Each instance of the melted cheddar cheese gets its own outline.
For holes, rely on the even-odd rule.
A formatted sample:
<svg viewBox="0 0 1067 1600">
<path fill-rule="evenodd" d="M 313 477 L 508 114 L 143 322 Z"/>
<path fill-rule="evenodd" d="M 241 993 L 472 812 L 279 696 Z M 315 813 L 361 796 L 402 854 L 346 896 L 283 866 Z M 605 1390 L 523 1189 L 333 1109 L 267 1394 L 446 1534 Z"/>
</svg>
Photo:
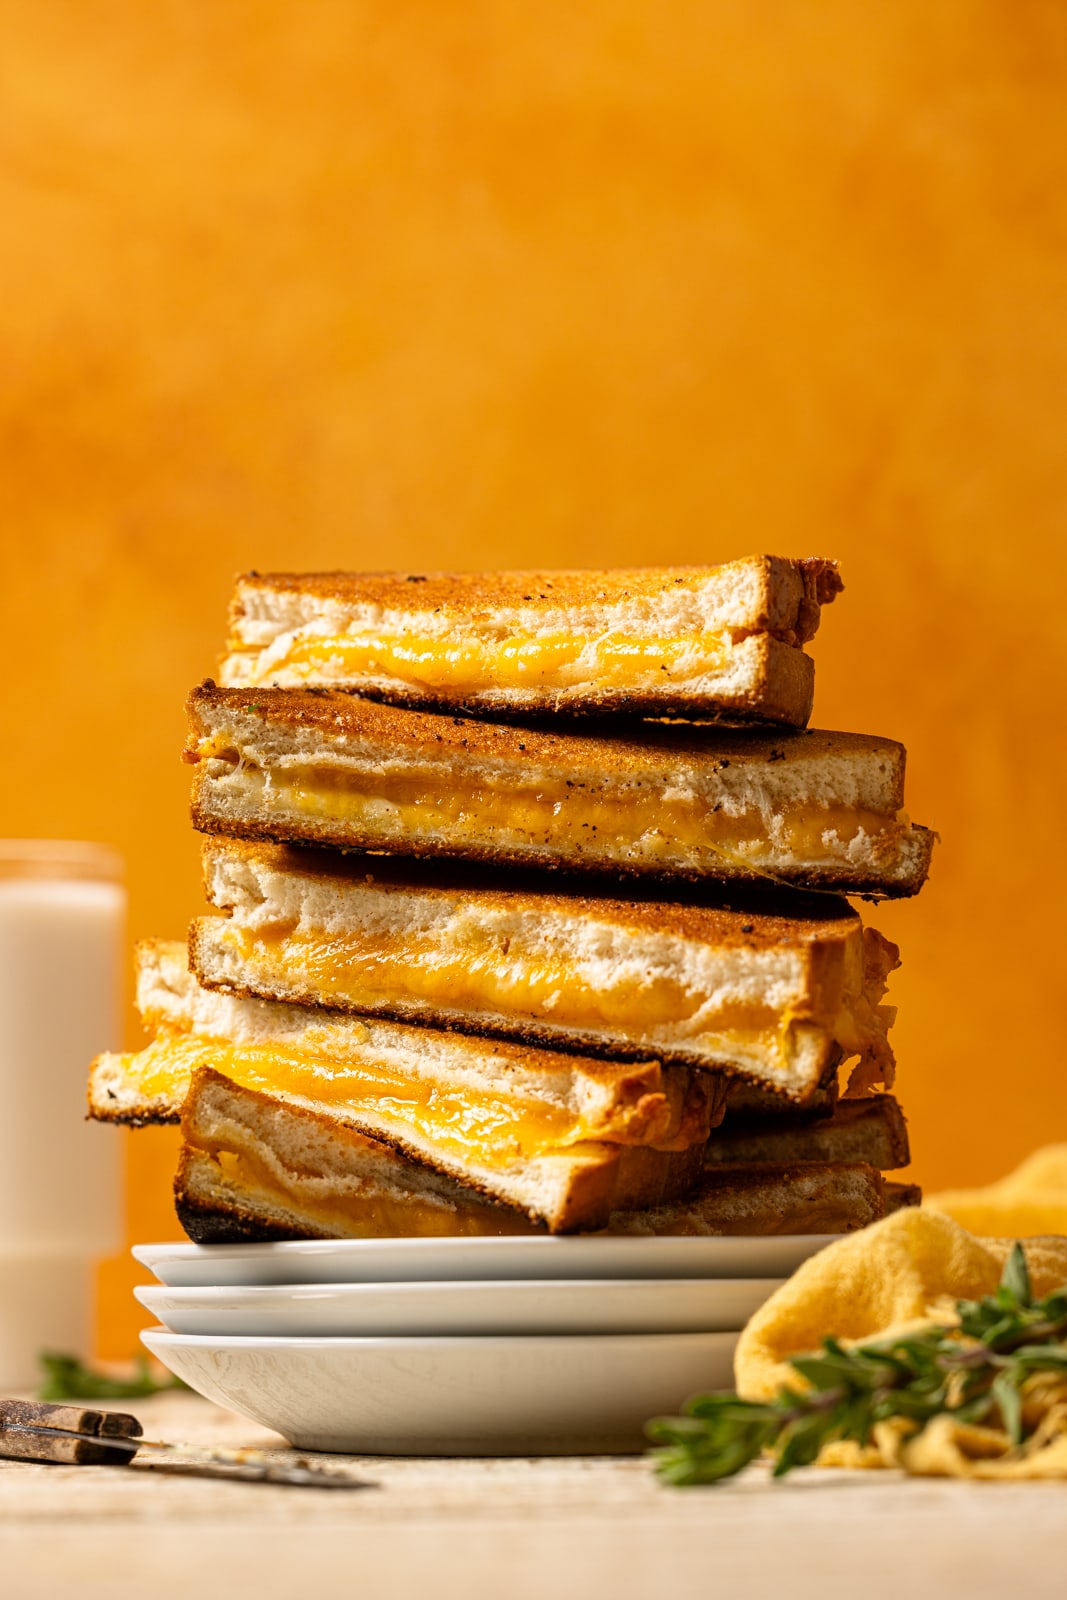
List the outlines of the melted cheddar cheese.
<svg viewBox="0 0 1067 1600">
<path fill-rule="evenodd" d="M 605 985 L 586 976 L 577 961 L 530 953 L 512 933 L 506 953 L 490 934 L 465 925 L 462 952 L 451 953 L 410 933 L 400 939 L 364 931 L 352 934 L 307 933 L 294 924 L 277 924 L 254 931 L 228 924 L 218 933 L 245 967 L 271 977 L 280 972 L 298 972 L 306 991 L 326 999 L 342 996 L 357 1006 L 371 1005 L 381 994 L 473 1016 L 494 1011 L 519 1020 L 537 1021 L 581 1033 L 609 1033 L 648 1040 L 666 1032 L 729 1057 L 739 1049 L 775 1053 L 782 1044 L 783 1010 L 769 1005 L 733 1003 L 708 1016 L 704 994 L 660 974 L 637 984 L 628 979 Z"/>
<path fill-rule="evenodd" d="M 265 652 L 246 681 L 253 684 L 270 681 L 281 675 L 292 681 L 328 678 L 341 681 L 364 678 L 393 679 L 405 685 L 471 694 L 497 689 L 534 688 L 551 691 L 594 683 L 599 689 L 662 690 L 675 673 L 687 680 L 720 672 L 729 656 L 730 635 L 712 632 L 681 637 L 642 638 L 613 632 L 594 638 L 561 633 L 532 636 L 515 631 L 499 637 L 424 636 L 367 631 L 328 636 L 299 631 L 290 636 L 283 647 Z"/>
<path fill-rule="evenodd" d="M 876 862 L 892 864 L 910 823 L 905 812 L 890 815 L 844 806 L 824 806 L 776 818 L 773 839 L 759 809 L 730 816 L 696 797 L 666 795 L 657 786 L 598 787 L 594 793 L 556 779 L 538 785 L 520 776 L 497 784 L 466 775 L 461 767 L 410 771 L 299 762 L 272 770 L 269 785 L 255 762 L 211 738 L 201 740 L 197 757 L 240 766 L 244 785 L 260 784 L 266 807 L 284 806 L 314 818 L 366 831 L 371 842 L 436 836 L 474 848 L 548 848 L 588 859 L 637 859 L 698 866 L 718 859 L 748 872 L 774 877 L 774 864 L 785 854 L 795 863 L 816 866 L 848 862 L 850 845 L 861 833 Z"/>
<path fill-rule="evenodd" d="M 466 1083 L 442 1086 L 401 1076 L 372 1061 L 317 1057 L 311 1051 L 274 1044 L 245 1044 L 165 1030 L 141 1053 L 123 1058 L 126 1083 L 146 1101 L 183 1101 L 198 1067 L 212 1068 L 239 1086 L 270 1095 L 280 1093 L 310 1102 L 343 1118 L 347 1114 L 365 1124 L 371 1118 L 379 1128 L 431 1138 L 438 1149 L 460 1161 L 472 1159 L 485 1166 L 502 1167 L 591 1140 L 643 1143 L 653 1121 L 666 1122 L 669 1112 L 664 1094 L 644 1094 L 638 1104 L 625 1103 L 594 1124 L 570 1109 L 504 1092 L 481 1091 Z"/>
</svg>

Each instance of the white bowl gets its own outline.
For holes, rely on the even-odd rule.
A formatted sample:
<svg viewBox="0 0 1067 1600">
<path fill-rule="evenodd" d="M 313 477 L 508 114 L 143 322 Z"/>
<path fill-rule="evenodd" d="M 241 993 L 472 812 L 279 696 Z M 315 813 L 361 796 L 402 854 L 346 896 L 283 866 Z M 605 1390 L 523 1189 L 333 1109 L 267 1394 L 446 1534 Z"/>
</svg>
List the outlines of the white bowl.
<svg viewBox="0 0 1067 1600">
<path fill-rule="evenodd" d="M 566 1280 L 213 1287 L 139 1287 L 135 1296 L 171 1331 L 188 1334 L 284 1337 L 299 1336 L 351 1336 L 659 1333 L 737 1331 L 784 1279 L 581 1280 Z"/>
<path fill-rule="evenodd" d="M 615 1453 L 641 1449 L 644 1423 L 655 1414 L 672 1413 L 694 1392 L 731 1386 L 735 1333 L 442 1338 L 243 1338 L 182 1335 L 155 1328 L 142 1333 L 143 1342 L 163 1364 L 207 1398 L 281 1434 L 297 1448 L 360 1454 L 443 1456 Z"/>
<path fill-rule="evenodd" d="M 589 1236 L 562 1237 L 324 1240 L 239 1245 L 147 1244 L 134 1247 L 134 1256 L 168 1286 L 294 1285 L 300 1283 L 337 1283 L 512 1279 L 591 1278 L 781 1278 L 789 1276 L 803 1261 L 834 1240 L 835 1234 L 745 1237 L 605 1237 Z"/>
</svg>

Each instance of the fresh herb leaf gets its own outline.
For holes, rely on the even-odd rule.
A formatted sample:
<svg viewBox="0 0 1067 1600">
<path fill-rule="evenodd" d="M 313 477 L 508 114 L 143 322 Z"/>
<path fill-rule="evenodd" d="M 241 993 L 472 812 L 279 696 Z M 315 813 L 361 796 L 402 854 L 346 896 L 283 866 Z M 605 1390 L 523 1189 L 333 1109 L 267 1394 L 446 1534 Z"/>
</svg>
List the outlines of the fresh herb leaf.
<svg viewBox="0 0 1067 1600">
<path fill-rule="evenodd" d="M 1016 1241 L 1013 1246 L 1004 1270 L 998 1298 L 1002 1297 L 1013 1307 L 1030 1307 L 1032 1303 L 1032 1290 L 1029 1272 L 1024 1251 L 1020 1242 Z"/>
<path fill-rule="evenodd" d="M 137 1356 L 133 1375 L 128 1378 L 118 1378 L 91 1368 L 74 1355 L 52 1352 L 41 1352 L 37 1357 L 45 1375 L 36 1397 L 41 1400 L 142 1398 L 162 1391 L 187 1388 L 183 1381 L 169 1374 L 163 1379 L 156 1379 L 146 1356 Z"/>
<path fill-rule="evenodd" d="M 680 1418 L 656 1418 L 646 1429 L 656 1445 L 657 1472 L 664 1482 L 679 1486 L 714 1482 L 735 1474 L 767 1450 L 775 1453 L 775 1477 L 815 1461 L 826 1444 L 844 1439 L 866 1446 L 876 1423 L 901 1418 L 919 1432 L 940 1413 L 977 1425 L 1000 1425 L 1016 1449 L 1027 1442 L 1021 1387 L 1035 1371 L 1067 1373 L 1067 1286 L 1035 1303 L 1023 1248 L 1015 1243 L 996 1292 L 978 1301 L 957 1301 L 957 1326 L 935 1324 L 897 1338 L 874 1340 L 848 1348 L 829 1336 L 820 1351 L 795 1357 L 789 1363 L 808 1386 L 804 1391 L 783 1387 L 772 1402 L 748 1402 L 731 1393 L 696 1396 Z"/>
<path fill-rule="evenodd" d="M 1003 1369 L 992 1382 L 990 1393 L 998 1408 L 1003 1426 L 1013 1445 L 1017 1446 L 1021 1443 L 1023 1435 L 1022 1404 L 1018 1384 L 1020 1375 L 1009 1369 Z"/>
</svg>

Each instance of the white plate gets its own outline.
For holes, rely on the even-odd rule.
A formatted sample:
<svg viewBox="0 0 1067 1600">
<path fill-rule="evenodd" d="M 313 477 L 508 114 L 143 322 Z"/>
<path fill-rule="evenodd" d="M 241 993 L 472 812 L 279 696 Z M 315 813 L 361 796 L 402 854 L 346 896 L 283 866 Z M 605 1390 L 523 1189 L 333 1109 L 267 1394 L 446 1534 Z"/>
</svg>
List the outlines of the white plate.
<svg viewBox="0 0 1067 1600">
<path fill-rule="evenodd" d="M 137 1245 L 132 1254 L 168 1286 L 290 1285 L 300 1283 L 334 1283 L 567 1278 L 779 1278 L 788 1276 L 806 1259 L 831 1242 L 837 1235 L 793 1235 L 776 1237 L 567 1237 L 332 1240 L 209 1246 L 170 1243 Z"/>
<path fill-rule="evenodd" d="M 646 1419 L 674 1411 L 694 1392 L 731 1386 L 735 1333 L 448 1338 L 217 1338 L 172 1333 L 156 1328 L 141 1334 L 146 1347 L 168 1368 L 209 1399 L 281 1434 L 297 1448 L 351 1453 L 437 1456 L 602 1453 L 641 1449 Z"/>
<path fill-rule="evenodd" d="M 354 1336 L 653 1333 L 730 1331 L 739 1329 L 783 1280 L 779 1279 L 707 1280 L 569 1280 L 168 1288 L 156 1285 L 135 1289 L 136 1297 L 171 1331 L 188 1334 L 284 1337 L 299 1336 Z"/>
</svg>

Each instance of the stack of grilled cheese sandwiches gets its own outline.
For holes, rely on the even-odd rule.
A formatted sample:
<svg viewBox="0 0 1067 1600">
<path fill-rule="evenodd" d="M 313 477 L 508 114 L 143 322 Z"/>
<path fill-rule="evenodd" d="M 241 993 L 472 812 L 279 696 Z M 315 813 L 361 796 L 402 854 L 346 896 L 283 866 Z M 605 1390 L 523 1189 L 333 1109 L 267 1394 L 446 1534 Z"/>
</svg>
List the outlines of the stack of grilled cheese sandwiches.
<svg viewBox="0 0 1067 1600">
<path fill-rule="evenodd" d="M 889 739 L 808 730 L 814 667 L 804 648 L 841 585 L 833 562 L 759 557 L 716 568 L 474 575 L 251 575 L 239 580 L 220 677 L 192 691 L 187 749 L 210 914 L 194 921 L 187 944 L 148 943 L 139 950 L 138 1003 L 153 1040 L 138 1054 L 100 1056 L 90 1072 L 90 1114 L 104 1122 L 182 1122 L 183 1150 L 175 1187 L 178 1217 L 193 1240 L 208 1241 L 595 1231 L 629 1234 L 814 1233 L 859 1228 L 916 1194 L 884 1178 L 909 1162 L 905 1123 L 894 1098 L 886 984 L 898 954 L 843 898 L 913 895 L 926 879 L 933 837 L 904 812 L 904 749 Z"/>
</svg>

